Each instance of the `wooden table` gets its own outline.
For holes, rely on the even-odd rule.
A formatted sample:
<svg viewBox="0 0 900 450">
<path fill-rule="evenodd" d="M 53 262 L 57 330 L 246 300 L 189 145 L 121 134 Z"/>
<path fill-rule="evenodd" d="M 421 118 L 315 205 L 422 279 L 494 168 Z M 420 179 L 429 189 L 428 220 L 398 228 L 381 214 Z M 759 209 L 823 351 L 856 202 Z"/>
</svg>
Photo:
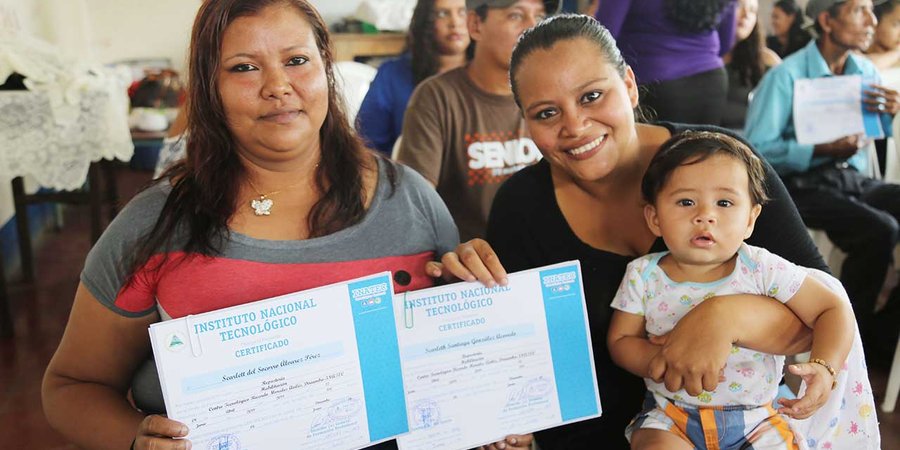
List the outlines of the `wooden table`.
<svg viewBox="0 0 900 450">
<path fill-rule="evenodd" d="M 357 57 L 380 56 L 390 56 L 399 55 L 403 50 L 406 44 L 406 33 L 382 32 L 371 34 L 345 33 L 335 33 L 331 35 L 333 40 L 336 57 L 337 61 L 354 61 Z"/>
</svg>

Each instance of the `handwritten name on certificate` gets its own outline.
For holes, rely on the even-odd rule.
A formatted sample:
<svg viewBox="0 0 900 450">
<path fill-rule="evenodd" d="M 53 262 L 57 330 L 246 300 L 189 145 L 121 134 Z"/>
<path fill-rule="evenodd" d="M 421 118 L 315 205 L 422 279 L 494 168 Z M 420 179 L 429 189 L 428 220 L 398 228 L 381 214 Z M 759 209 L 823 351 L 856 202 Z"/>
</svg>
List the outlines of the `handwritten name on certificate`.
<svg viewBox="0 0 900 450">
<path fill-rule="evenodd" d="M 193 448 L 222 450 L 324 448 L 354 449 L 392 438 L 408 430 L 393 308 L 393 289 L 389 272 L 365 278 L 151 325 L 151 341 L 169 417 L 187 424 Z"/>
<path fill-rule="evenodd" d="M 397 439 L 402 450 L 468 448 L 503 439 L 508 434 L 526 433 L 600 416 L 601 410 L 590 340 L 579 262 L 575 261 L 511 274 L 507 286 L 489 289 L 478 283 L 460 283 L 407 293 L 394 306 L 397 321 L 410 433 Z"/>
</svg>

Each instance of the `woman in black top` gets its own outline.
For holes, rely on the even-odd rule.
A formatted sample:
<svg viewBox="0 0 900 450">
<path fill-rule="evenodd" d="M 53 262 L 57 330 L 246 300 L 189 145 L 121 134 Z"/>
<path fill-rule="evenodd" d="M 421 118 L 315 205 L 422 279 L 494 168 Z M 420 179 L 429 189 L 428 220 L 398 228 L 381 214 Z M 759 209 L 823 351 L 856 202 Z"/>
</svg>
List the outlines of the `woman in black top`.
<svg viewBox="0 0 900 450">
<path fill-rule="evenodd" d="M 511 80 L 515 97 L 523 111 L 531 135 L 545 159 L 517 173 L 504 184 L 494 201 L 486 236 L 506 270 L 515 271 L 573 259 L 581 261 L 595 363 L 603 412 L 603 417 L 537 433 L 537 442 L 543 450 L 564 449 L 628 448 L 622 431 L 640 407 L 644 389 L 642 380 L 618 368 L 611 360 L 605 341 L 611 313 L 609 305 L 623 277 L 627 262 L 639 256 L 665 249 L 645 225 L 639 183 L 650 160 L 665 139 L 686 129 L 714 129 L 666 123 L 635 124 L 638 95 L 634 77 L 606 29 L 590 17 L 566 15 L 552 18 L 527 31 L 520 40 L 511 60 Z M 763 296 L 731 296 L 711 299 L 700 304 L 680 322 L 655 360 L 683 379 L 717 376 L 733 343 L 771 353 L 790 354 L 805 350 L 810 341 L 804 326 L 785 306 Z M 767 165 L 768 193 L 772 198 L 757 222 L 756 231 L 748 243 L 766 248 L 798 264 L 827 270 L 777 174 Z M 473 272 L 474 277 L 501 280 L 506 276 L 493 256 L 485 258 L 480 244 L 459 247 L 457 257 L 470 263 L 477 251 L 488 268 Z"/>
<path fill-rule="evenodd" d="M 751 91 L 757 86 L 765 71 L 781 62 L 781 58 L 773 51 L 765 46 L 757 19 L 758 0 L 739 0 L 736 14 L 735 37 L 735 45 L 728 53 L 722 56 L 728 76 L 728 94 L 721 125 L 726 128 L 733 130 L 743 130 Z"/>
</svg>

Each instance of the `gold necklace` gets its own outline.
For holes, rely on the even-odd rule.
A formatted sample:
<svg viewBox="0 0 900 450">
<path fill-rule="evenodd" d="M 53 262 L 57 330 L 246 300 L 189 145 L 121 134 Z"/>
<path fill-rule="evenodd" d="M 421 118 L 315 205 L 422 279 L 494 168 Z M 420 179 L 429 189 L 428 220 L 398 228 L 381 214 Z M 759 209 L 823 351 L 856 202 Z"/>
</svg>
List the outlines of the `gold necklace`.
<svg viewBox="0 0 900 450">
<path fill-rule="evenodd" d="M 297 186 L 306 181 L 296 183 L 275 191 L 265 193 L 260 193 L 259 191 L 248 178 L 247 181 L 251 188 L 257 193 L 258 197 L 250 200 L 250 206 L 253 210 L 256 216 L 269 216 L 274 205 L 274 201 L 269 197 Z"/>
</svg>

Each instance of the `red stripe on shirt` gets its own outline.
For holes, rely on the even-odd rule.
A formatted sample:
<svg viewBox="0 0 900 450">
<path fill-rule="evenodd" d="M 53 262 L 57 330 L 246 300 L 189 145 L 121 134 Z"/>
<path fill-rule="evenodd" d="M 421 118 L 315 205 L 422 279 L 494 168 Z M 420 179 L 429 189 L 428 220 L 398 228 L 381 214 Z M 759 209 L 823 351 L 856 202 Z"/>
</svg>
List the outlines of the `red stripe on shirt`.
<svg viewBox="0 0 900 450">
<path fill-rule="evenodd" d="M 160 255 L 154 256 L 134 277 L 133 281 L 120 290 L 115 301 L 116 306 L 126 311 L 135 312 L 145 311 L 153 307 L 157 300 L 160 307 L 173 318 L 178 318 L 191 314 L 196 314 L 349 280 L 385 271 L 398 272 L 402 270 L 410 273 L 411 281 L 407 286 L 401 286 L 394 282 L 395 293 L 431 287 L 434 280 L 424 273 L 425 264 L 434 259 L 435 252 L 429 251 L 418 254 L 339 262 L 313 263 L 268 263 L 218 257 L 194 257 L 186 258 L 183 252 L 170 253 L 168 260 L 156 271 L 150 271 L 146 267 L 155 267 L 164 256 Z"/>
</svg>

